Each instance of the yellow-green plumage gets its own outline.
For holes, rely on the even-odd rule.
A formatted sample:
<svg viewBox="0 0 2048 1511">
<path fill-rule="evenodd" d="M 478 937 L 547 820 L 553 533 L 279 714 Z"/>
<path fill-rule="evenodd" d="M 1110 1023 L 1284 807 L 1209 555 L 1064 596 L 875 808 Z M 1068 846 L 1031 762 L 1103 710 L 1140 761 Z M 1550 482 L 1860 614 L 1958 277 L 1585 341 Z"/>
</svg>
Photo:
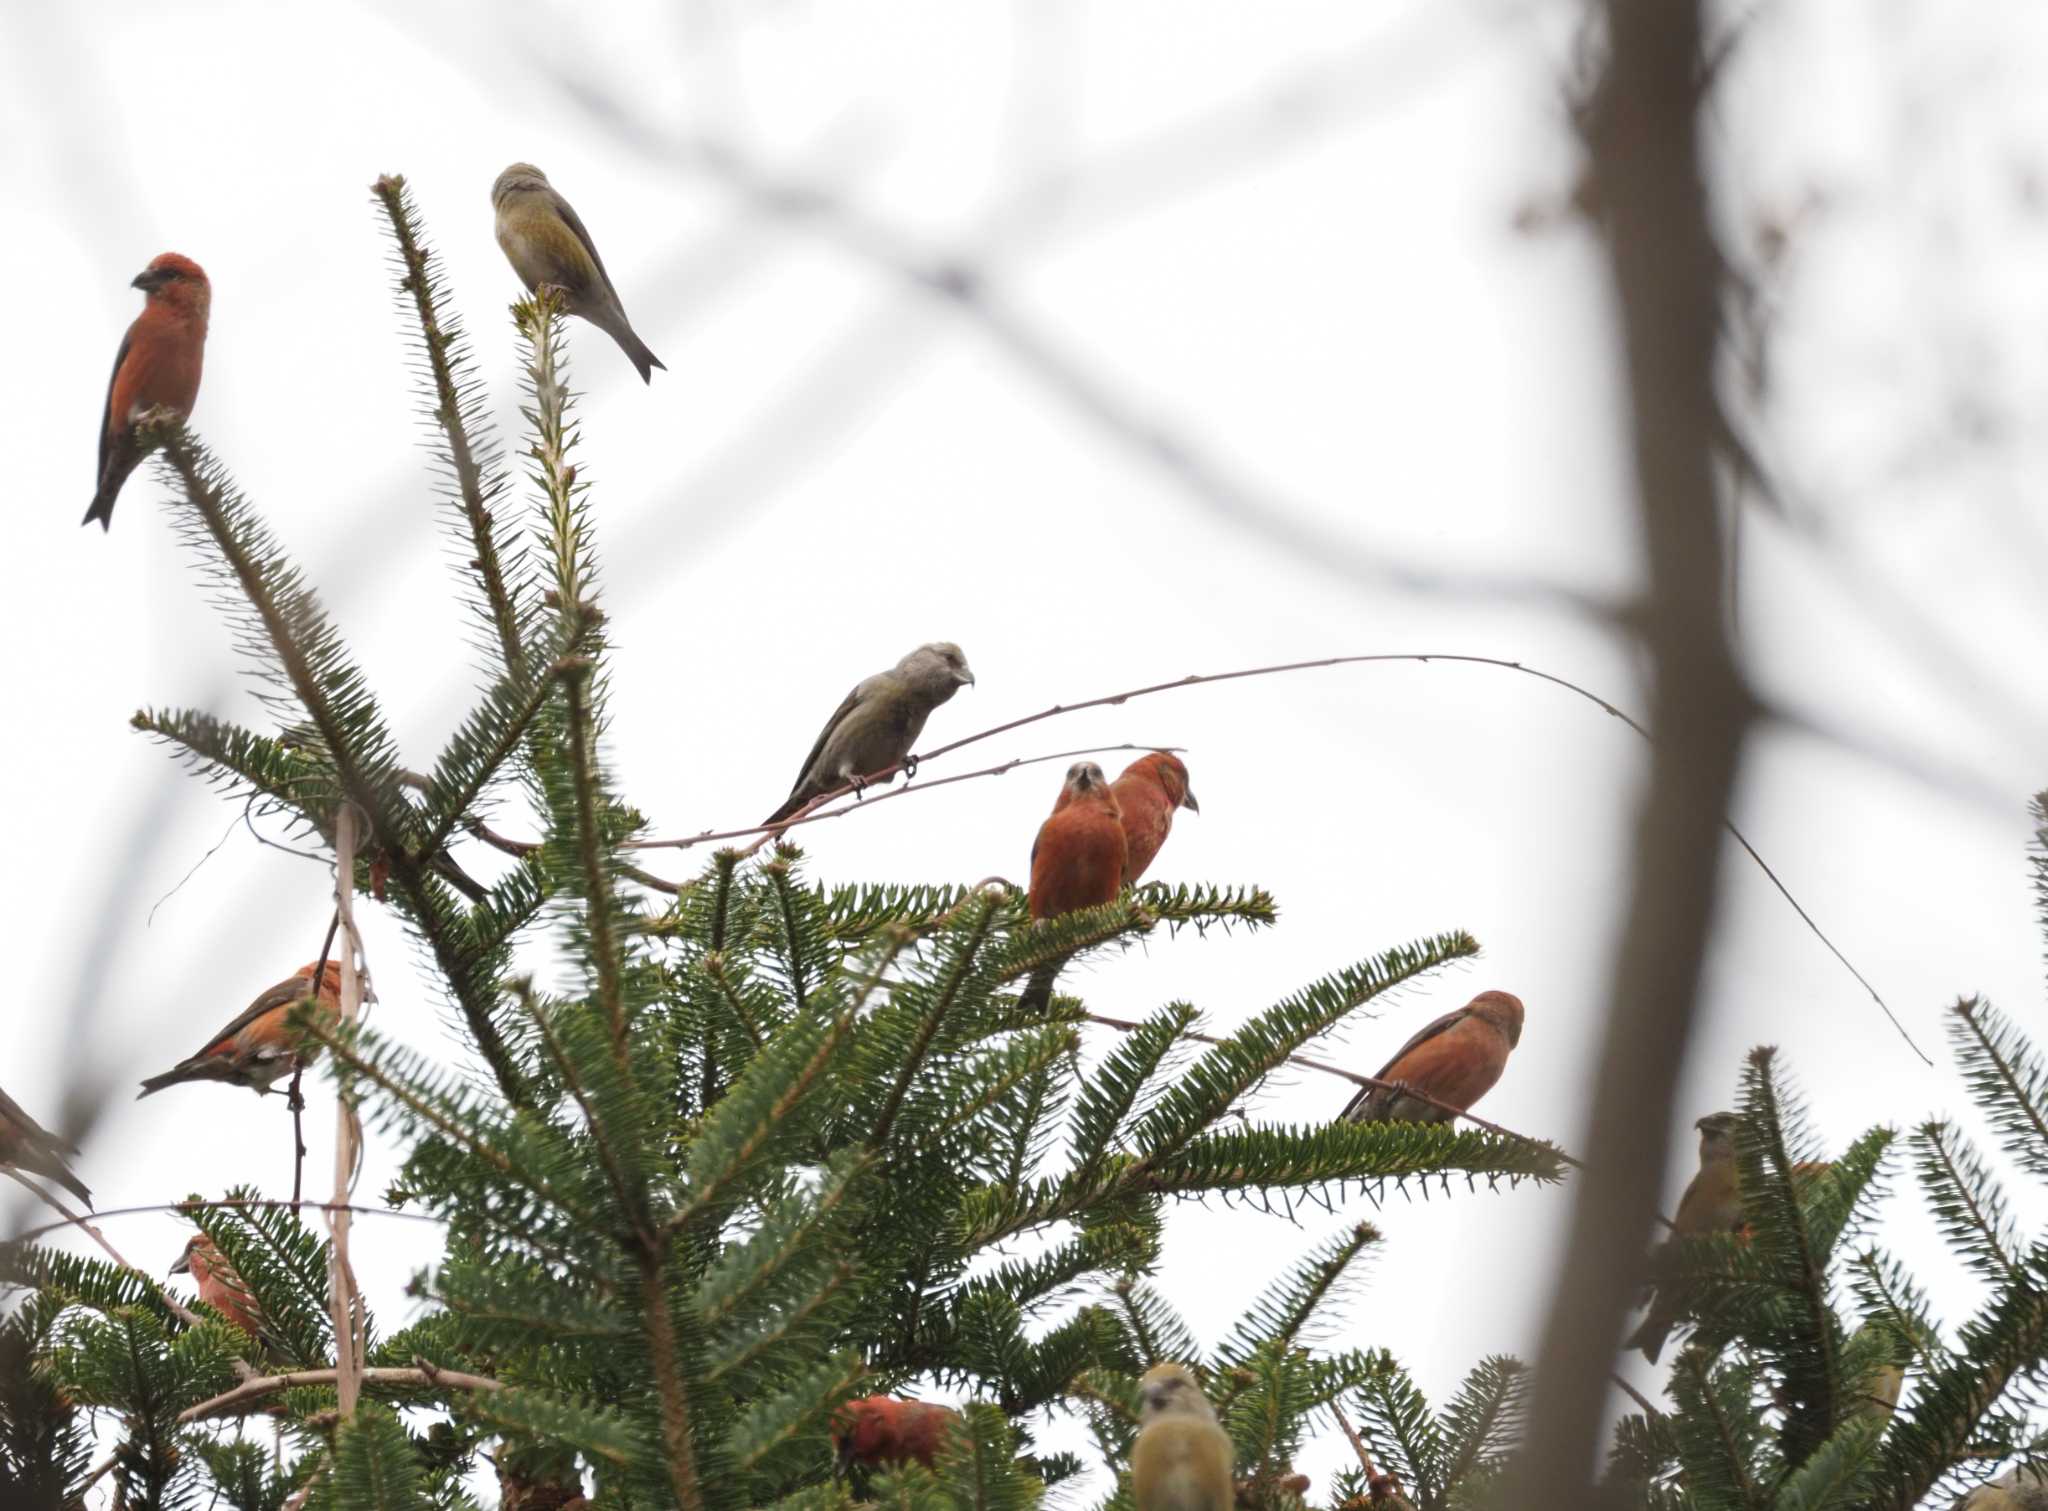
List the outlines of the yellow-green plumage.
<svg viewBox="0 0 2048 1511">
<path fill-rule="evenodd" d="M 553 189 L 542 172 L 529 164 L 515 163 L 499 175 L 492 192 L 497 241 L 529 292 L 548 284 L 563 291 L 568 311 L 609 334 L 634 363 L 644 381 L 651 381 L 651 369 L 664 366 L 633 330 L 596 247 L 573 207 Z"/>
</svg>

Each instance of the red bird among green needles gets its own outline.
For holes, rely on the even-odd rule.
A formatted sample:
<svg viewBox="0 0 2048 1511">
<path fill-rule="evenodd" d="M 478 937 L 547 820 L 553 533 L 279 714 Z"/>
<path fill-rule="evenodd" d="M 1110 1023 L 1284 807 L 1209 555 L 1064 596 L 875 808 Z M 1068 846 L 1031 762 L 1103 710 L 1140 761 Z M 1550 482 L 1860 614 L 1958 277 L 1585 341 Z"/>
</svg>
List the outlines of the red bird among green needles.
<svg viewBox="0 0 2048 1511">
<path fill-rule="evenodd" d="M 52 1180 L 63 1186 L 89 1207 L 92 1201 L 89 1190 L 70 1170 L 65 1156 L 79 1153 L 75 1146 L 43 1128 L 4 1091 L 0 1089 L 0 1166 Z"/>
<path fill-rule="evenodd" d="M 914 1460 L 929 1469 L 959 1419 L 957 1412 L 943 1406 L 883 1394 L 849 1401 L 835 1413 L 832 1430 L 837 1472 L 843 1473 L 852 1468 L 877 1468 Z"/>
<path fill-rule="evenodd" d="M 178 253 L 160 253 L 131 283 L 145 292 L 145 305 L 123 338 L 114 363 L 101 423 L 95 496 L 81 523 L 97 520 L 109 530 L 113 508 L 123 484 L 147 452 L 136 431 L 136 422 L 153 409 L 164 408 L 186 419 L 194 407 L 200 382 L 210 307 L 210 283 L 199 265 Z"/>
<path fill-rule="evenodd" d="M 1122 878 L 1125 885 L 1134 884 L 1145 874 L 1169 835 L 1175 810 L 1182 807 L 1199 814 L 1200 808 L 1190 787 L 1187 769 L 1178 756 L 1163 751 L 1149 754 L 1129 764 L 1110 787 L 1118 803 L 1127 849 Z"/>
<path fill-rule="evenodd" d="M 1521 1035 L 1524 1013 L 1520 999 L 1504 991 L 1479 993 L 1464 1007 L 1443 1015 L 1417 1032 L 1375 1076 L 1375 1080 L 1407 1086 L 1460 1112 L 1468 1110 L 1498 1081 Z M 1431 1123 L 1447 1121 L 1453 1112 L 1395 1091 L 1374 1087 L 1360 1090 L 1341 1114 L 1353 1122 L 1404 1121 Z"/>
<path fill-rule="evenodd" d="M 287 1027 L 291 1010 L 298 1002 L 315 997 L 329 1017 L 339 1017 L 340 964 L 331 960 L 304 966 L 290 978 L 265 990 L 250 1006 L 211 1037 L 201 1049 L 171 1069 L 142 1082 L 141 1097 L 185 1081 L 219 1080 L 267 1093 L 275 1081 L 311 1063 L 319 1054 L 319 1043 L 306 1044 Z M 312 983 L 317 970 L 321 974 L 317 993 Z"/>
</svg>

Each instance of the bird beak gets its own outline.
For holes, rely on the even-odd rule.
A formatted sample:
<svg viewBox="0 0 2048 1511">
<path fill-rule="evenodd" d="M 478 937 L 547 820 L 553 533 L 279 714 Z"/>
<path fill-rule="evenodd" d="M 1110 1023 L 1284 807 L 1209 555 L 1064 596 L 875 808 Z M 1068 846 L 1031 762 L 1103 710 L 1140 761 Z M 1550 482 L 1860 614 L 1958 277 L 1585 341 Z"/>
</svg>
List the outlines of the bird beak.
<svg viewBox="0 0 2048 1511">
<path fill-rule="evenodd" d="M 972 671 L 964 667 L 956 675 L 956 683 L 975 686 L 976 679 Z"/>
<path fill-rule="evenodd" d="M 1195 796 L 1191 789 L 1184 792 L 1182 806 L 1191 811 L 1199 814 L 1200 808 Z"/>
<path fill-rule="evenodd" d="M 146 269 L 131 279 L 131 287 L 150 292 L 167 281 L 167 275 L 154 270 Z"/>
<path fill-rule="evenodd" d="M 182 1252 L 167 1273 L 171 1275 L 190 1274 L 189 1256 Z"/>
</svg>

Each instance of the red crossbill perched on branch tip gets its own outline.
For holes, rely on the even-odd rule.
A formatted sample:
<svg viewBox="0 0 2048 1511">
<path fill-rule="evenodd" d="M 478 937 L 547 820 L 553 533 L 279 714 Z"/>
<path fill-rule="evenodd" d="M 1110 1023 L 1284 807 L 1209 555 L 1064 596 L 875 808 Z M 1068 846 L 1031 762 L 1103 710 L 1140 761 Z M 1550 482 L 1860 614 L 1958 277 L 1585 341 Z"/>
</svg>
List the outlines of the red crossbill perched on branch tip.
<svg viewBox="0 0 2048 1511">
<path fill-rule="evenodd" d="M 305 1043 L 288 1028 L 287 1020 L 294 1004 L 313 996 L 330 1017 L 339 1017 L 340 964 L 334 960 L 304 966 L 290 978 L 265 990 L 253 1003 L 208 1040 L 205 1047 L 164 1073 L 143 1080 L 138 1099 L 183 1081 L 219 1080 L 267 1093 L 274 1082 L 317 1060 L 319 1043 Z M 316 993 L 311 986 L 317 969 L 322 976 Z"/>
<path fill-rule="evenodd" d="M 1499 1079 L 1522 1031 L 1524 1009 L 1520 999 L 1504 991 L 1486 991 L 1474 997 L 1468 1004 L 1431 1022 L 1409 1039 L 1373 1079 L 1401 1084 L 1462 1111 L 1469 1110 Z M 1375 1087 L 1360 1089 L 1341 1114 L 1353 1122 L 1404 1121 L 1431 1123 L 1449 1120 L 1454 1114 L 1415 1098 Z"/>
<path fill-rule="evenodd" d="M 1734 1233 L 1744 1225 L 1734 1135 L 1740 1119 L 1734 1112 L 1717 1112 L 1700 1118 L 1695 1125 L 1699 1132 L 1699 1168 L 1685 1190 L 1673 1222 L 1673 1238 L 1696 1237 L 1719 1232 Z M 1668 1335 L 1679 1318 L 1681 1298 L 1671 1283 L 1656 1287 L 1648 1316 L 1623 1346 L 1640 1349 L 1648 1361 L 1654 1364 Z"/>
<path fill-rule="evenodd" d="M 763 823 L 776 824 L 798 811 L 814 798 L 852 782 L 858 791 L 862 778 L 907 761 L 930 713 L 976 679 L 957 644 L 935 641 L 916 648 L 888 670 L 867 677 L 850 692 L 822 730 L 786 800 Z"/>
<path fill-rule="evenodd" d="M 189 1274 L 197 1286 L 198 1300 L 223 1316 L 254 1341 L 261 1342 L 272 1357 L 282 1363 L 286 1357 L 257 1298 L 230 1263 L 203 1233 L 194 1233 L 169 1271 L 170 1275 Z"/>
<path fill-rule="evenodd" d="M 593 241 L 574 209 L 552 186 L 537 166 L 515 162 L 500 173 L 492 188 L 496 239 L 529 293 L 547 284 L 562 290 L 567 311 L 609 334 L 633 363 L 645 382 L 651 383 L 651 369 L 666 367 L 634 332 Z"/>
<path fill-rule="evenodd" d="M 1030 856 L 1029 916 L 1037 922 L 1114 900 L 1121 888 L 1128 847 L 1115 794 L 1097 763 L 1082 761 L 1070 766 L 1052 812 L 1039 829 Z M 1033 970 L 1019 1001 L 1022 1007 L 1036 1011 L 1046 1008 L 1060 964 L 1054 961 Z"/>
<path fill-rule="evenodd" d="M 836 1472 L 843 1473 L 852 1468 L 891 1466 L 914 1460 L 929 1469 L 960 1417 L 949 1407 L 886 1395 L 876 1395 L 847 1402 L 833 1415 L 832 1436 L 836 1458 Z"/>
<path fill-rule="evenodd" d="M 1144 875 L 1169 835 L 1175 810 L 1181 807 L 1200 813 L 1184 763 L 1170 752 L 1155 752 L 1130 763 L 1111 786 L 1119 805 L 1127 849 L 1122 881 L 1132 885 Z"/>
<path fill-rule="evenodd" d="M 0 1165 L 57 1182 L 91 1208 L 90 1191 L 69 1168 L 66 1157 L 79 1154 L 77 1148 L 41 1126 L 4 1091 L 0 1089 Z"/>
<path fill-rule="evenodd" d="M 101 425 L 95 495 L 81 523 L 100 522 L 106 531 L 121 487 L 148 450 L 136 433 L 136 422 L 157 407 L 189 418 L 200 384 L 210 305 L 210 281 L 198 264 L 179 254 L 166 252 L 156 257 L 131 283 L 145 292 L 145 307 L 129 327 L 116 354 Z"/>
<path fill-rule="evenodd" d="M 1131 1453 L 1131 1481 L 1137 1511 L 1232 1511 L 1236 1498 L 1232 1471 L 1233 1447 L 1190 1369 L 1178 1363 L 1160 1363 L 1140 1379 L 1141 1426 Z"/>
</svg>

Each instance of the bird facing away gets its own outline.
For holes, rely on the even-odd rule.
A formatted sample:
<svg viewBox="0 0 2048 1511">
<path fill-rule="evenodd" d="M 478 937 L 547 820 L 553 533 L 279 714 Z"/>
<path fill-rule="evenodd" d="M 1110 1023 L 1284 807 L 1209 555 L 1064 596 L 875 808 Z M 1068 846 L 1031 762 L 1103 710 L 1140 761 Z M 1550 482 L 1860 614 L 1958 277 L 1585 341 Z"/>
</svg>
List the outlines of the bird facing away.
<svg viewBox="0 0 2048 1511">
<path fill-rule="evenodd" d="M 91 1198 L 89 1190 L 69 1168 L 66 1157 L 79 1154 L 77 1148 L 41 1126 L 4 1091 L 0 1089 L 0 1166 L 35 1175 L 57 1182 L 90 1208 Z"/>
<path fill-rule="evenodd" d="M 666 367 L 634 332 L 593 241 L 573 207 L 552 186 L 539 168 L 516 162 L 500 173 L 492 188 L 496 239 L 529 293 L 547 284 L 562 290 L 567 312 L 582 318 L 612 337 L 633 363 L 645 382 L 651 383 L 651 369 Z"/>
<path fill-rule="evenodd" d="M 1170 752 L 1155 752 L 1130 763 L 1111 786 L 1119 805 L 1127 849 L 1122 879 L 1125 885 L 1136 883 L 1146 872 L 1170 833 L 1175 810 L 1181 807 L 1200 813 L 1184 763 Z"/>
<path fill-rule="evenodd" d="M 1673 1224 L 1673 1239 L 1736 1232 L 1744 1225 L 1734 1138 L 1739 1119 L 1733 1112 L 1717 1112 L 1700 1118 L 1695 1125 L 1699 1132 L 1699 1168 L 1682 1196 Z M 1623 1346 L 1640 1349 L 1648 1361 L 1654 1364 L 1671 1329 L 1678 1322 L 1682 1299 L 1674 1282 L 1657 1286 L 1648 1315 Z M 1669 1254 L 1668 1242 L 1659 1252 Z"/>
<path fill-rule="evenodd" d="M 262 1343 L 273 1357 L 283 1363 L 284 1355 L 258 1299 L 229 1262 L 203 1233 L 194 1233 L 169 1271 L 170 1275 L 189 1274 L 197 1286 L 198 1300 L 217 1312 L 254 1341 Z"/>
<path fill-rule="evenodd" d="M 319 1042 L 304 1043 L 288 1029 L 287 1020 L 294 1004 L 314 996 L 329 1017 L 339 1016 L 340 963 L 331 960 L 304 966 L 291 977 L 265 990 L 252 1004 L 209 1039 L 203 1048 L 164 1073 L 145 1079 L 137 1099 L 183 1081 L 219 1080 L 267 1093 L 275 1081 L 318 1059 Z M 316 969 L 322 973 L 317 994 L 312 985 Z"/>
<path fill-rule="evenodd" d="M 1192 1373 L 1180 1363 L 1154 1365 L 1140 1380 L 1141 1424 L 1131 1455 L 1132 1484 L 1137 1511 L 1232 1511 L 1236 1500 L 1232 1473 L 1233 1447 Z"/>
<path fill-rule="evenodd" d="M 944 1406 L 878 1394 L 848 1402 L 835 1413 L 832 1429 L 837 1472 L 895 1465 L 914 1460 L 929 1469 L 959 1418 L 956 1412 Z"/>
<path fill-rule="evenodd" d="M 1498 1081 L 1522 1033 L 1524 1009 L 1520 999 L 1504 991 L 1486 991 L 1474 997 L 1467 1005 L 1436 1019 L 1411 1037 L 1373 1079 L 1401 1084 L 1466 1112 Z M 1454 1115 L 1441 1107 L 1376 1086 L 1359 1090 L 1341 1116 L 1353 1122 L 1400 1121 L 1434 1123 L 1448 1120 Z"/>
<path fill-rule="evenodd" d="M 149 449 L 136 432 L 136 421 L 153 408 L 166 408 L 187 419 L 195 404 L 200 383 L 210 307 L 210 281 L 198 264 L 179 254 L 167 252 L 156 257 L 130 283 L 145 292 L 145 306 L 125 334 L 115 358 L 100 433 L 95 495 L 81 523 L 100 522 L 107 531 L 119 491 Z"/>
<path fill-rule="evenodd" d="M 865 678 L 849 693 L 822 730 L 786 800 L 763 823 L 773 825 L 796 813 L 814 798 L 852 782 L 858 793 L 866 777 L 907 761 L 930 713 L 951 698 L 959 687 L 976 681 L 958 645 L 934 641 L 909 652 L 892 668 Z"/>
</svg>

